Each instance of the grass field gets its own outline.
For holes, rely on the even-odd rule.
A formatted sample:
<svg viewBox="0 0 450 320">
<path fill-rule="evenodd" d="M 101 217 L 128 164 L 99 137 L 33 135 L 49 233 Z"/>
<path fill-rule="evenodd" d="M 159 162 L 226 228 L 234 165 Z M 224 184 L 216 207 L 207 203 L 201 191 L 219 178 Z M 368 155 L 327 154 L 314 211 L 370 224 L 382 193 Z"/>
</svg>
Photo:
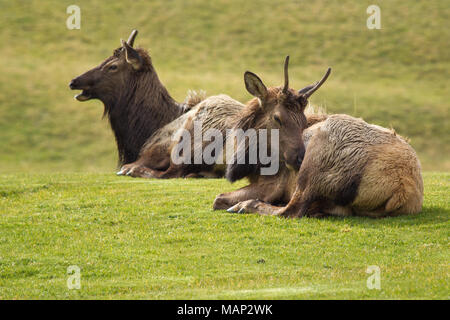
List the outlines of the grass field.
<svg viewBox="0 0 450 320">
<path fill-rule="evenodd" d="M 279 218 L 211 211 L 212 200 L 217 193 L 237 188 L 223 180 L 146 180 L 115 176 L 111 174 L 64 174 L 52 175 L 34 174 L 0 175 L 1 232 L 0 237 L 0 299 L 19 298 L 92 298 L 96 299 L 161 298 L 207 299 L 212 298 L 334 298 L 415 299 L 419 298 L 450 299 L 449 260 L 450 174 L 426 173 L 425 178 L 425 201 L 423 213 L 413 216 L 374 220 L 366 218 L 340 218 L 288 220 Z M 379 266 L 381 273 L 381 290 L 368 290 L 366 268 L 371 265 Z M 81 290 L 67 290 L 67 267 L 77 265 L 81 270 Z"/>
<path fill-rule="evenodd" d="M 240 0 L 154 0 L 150 1 L 52 0 L 0 0 L 0 148 L 0 299 L 51 298 L 363 298 L 426 298 L 449 299 L 450 130 L 449 121 L 450 99 L 450 9 L 446 1 L 354 0 L 327 1 L 279 0 L 244 1 Z M 106 121 L 101 119 L 103 107 L 99 101 L 77 102 L 68 87 L 70 79 L 101 63 L 135 27 L 140 30 L 136 44 L 149 50 L 159 76 L 175 99 L 182 102 L 188 89 L 203 89 L 210 95 L 225 93 L 243 102 L 251 98 L 244 88 L 243 73 L 247 70 L 255 71 L 269 86 L 281 85 L 284 56 L 290 55 L 290 83 L 292 88 L 300 88 L 320 78 L 328 66 L 333 67 L 332 76 L 310 101 L 332 113 L 346 113 L 386 127 L 394 127 L 399 134 L 409 137 L 423 165 L 425 182 L 424 212 L 416 216 L 376 220 L 361 218 L 287 220 L 249 215 L 235 215 L 210 210 L 217 193 L 238 188 L 243 182 L 232 185 L 224 180 L 141 180 L 115 176 L 117 154 L 113 136 Z M 81 30 L 68 30 L 66 7 L 74 3 L 81 8 Z M 368 30 L 366 7 L 377 3 L 381 9 L 381 30 Z M 67 290 L 67 269 L 71 264 L 81 267 L 81 290 Z M 381 268 L 381 290 L 368 290 L 366 269 L 372 264 Z"/>
</svg>

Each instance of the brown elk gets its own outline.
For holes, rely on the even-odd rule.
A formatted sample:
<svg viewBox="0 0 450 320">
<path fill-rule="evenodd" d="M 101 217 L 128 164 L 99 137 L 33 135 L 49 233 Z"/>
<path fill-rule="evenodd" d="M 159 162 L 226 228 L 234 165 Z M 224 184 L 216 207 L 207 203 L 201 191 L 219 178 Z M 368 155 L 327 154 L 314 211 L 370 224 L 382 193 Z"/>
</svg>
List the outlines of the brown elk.
<svg viewBox="0 0 450 320">
<path fill-rule="evenodd" d="M 264 215 L 275 215 L 285 217 L 321 216 L 328 215 L 345 216 L 356 215 L 374 217 L 392 216 L 417 213 L 421 211 L 423 199 L 423 186 L 420 163 L 414 150 L 405 140 L 393 131 L 374 125 L 368 124 L 362 120 L 345 115 L 324 115 L 317 118 L 318 121 L 303 132 L 303 137 L 306 147 L 306 153 L 299 172 L 283 170 L 275 177 L 257 180 L 246 189 L 220 195 L 215 199 L 215 207 L 222 209 L 229 205 L 234 205 L 227 210 L 231 212 L 248 213 L 254 212 Z M 274 196 L 270 199 L 264 197 L 264 191 Z M 288 203 L 283 207 L 274 206 L 278 203 Z"/>
<path fill-rule="evenodd" d="M 193 158 L 190 163 L 175 164 L 169 160 L 171 152 L 178 141 L 169 146 L 166 139 L 160 138 L 173 135 L 174 131 L 180 127 L 194 136 L 194 125 L 196 121 L 203 124 L 202 129 L 204 133 L 211 128 L 219 130 L 222 137 L 228 136 L 225 131 L 232 128 L 264 130 L 279 129 L 283 138 L 279 142 L 280 147 L 285 151 L 280 156 L 280 162 L 286 162 L 289 166 L 299 169 L 304 153 L 304 148 L 301 134 L 307 123 L 303 110 L 307 104 L 308 97 L 319 88 L 329 75 L 330 69 L 322 80 L 315 84 L 307 87 L 299 92 L 289 88 L 288 73 L 288 56 L 285 62 L 285 83 L 283 87 L 277 87 L 267 88 L 258 76 L 253 73 L 247 71 L 244 76 L 246 88 L 255 98 L 248 102 L 245 106 L 227 96 L 223 95 L 208 98 L 197 105 L 190 111 L 162 129 L 150 139 L 150 141 L 143 150 L 139 159 L 134 163 L 122 167 L 121 173 L 137 177 L 170 178 L 187 176 L 192 177 L 204 176 L 211 177 L 218 177 L 223 175 L 225 166 L 216 162 L 196 164 Z M 233 181 L 249 175 L 258 175 L 258 169 L 263 165 L 259 163 L 255 166 L 249 165 L 248 161 L 241 163 L 235 162 L 230 165 L 235 169 L 227 177 Z M 168 170 L 154 170 L 155 163 L 153 160 L 163 151 L 169 165 Z M 199 146 L 203 151 L 209 143 L 204 143 Z M 226 151 L 217 153 L 216 158 L 225 155 Z M 195 151 L 197 147 L 193 141 L 191 149 Z M 224 141 L 223 151 L 228 143 Z M 221 163 L 225 163 L 228 159 L 222 159 Z M 248 158 L 247 152 L 244 157 Z M 246 149 L 248 153 L 248 143 Z M 271 148 L 270 143 L 267 148 Z"/>
<path fill-rule="evenodd" d="M 177 103 L 170 95 L 159 79 L 148 53 L 140 48 L 134 50 L 133 46 L 138 30 L 133 30 L 127 42 L 122 41 L 122 46 L 114 50 L 113 54 L 96 67 L 73 79 L 68 86 L 73 90 L 82 90 L 82 92 L 74 97 L 79 101 L 84 101 L 95 99 L 102 101 L 104 105 L 104 116 L 107 115 L 116 140 L 119 157 L 119 161 L 121 165 L 135 161 L 145 141 L 157 130 L 181 115 L 191 106 L 198 102 L 198 97 L 194 97 L 185 104 Z"/>
<path fill-rule="evenodd" d="M 171 155 L 174 148 L 181 140 L 173 140 L 180 128 L 189 132 L 192 134 L 194 121 L 204 121 L 203 129 L 215 128 L 223 132 L 228 128 L 232 127 L 236 117 L 243 109 L 244 105 L 226 95 L 219 95 L 207 98 L 198 104 L 189 111 L 157 131 L 148 141 L 144 146 L 137 161 L 124 165 L 118 173 L 120 175 L 126 175 L 134 177 L 153 178 L 202 177 L 208 177 L 212 178 L 223 177 L 225 170 L 225 166 L 201 163 L 202 164 L 176 164 L 172 162 Z"/>
<path fill-rule="evenodd" d="M 241 202 L 252 199 L 258 199 L 267 203 L 278 204 L 286 204 L 288 203 L 293 192 L 292 187 L 293 185 L 295 189 L 296 176 L 292 173 L 299 171 L 289 166 L 281 165 L 278 171 L 275 175 L 262 175 L 254 174 L 247 176 L 250 184 L 237 190 L 230 192 L 221 194 L 217 196 L 212 207 L 216 210 L 223 210 L 228 209 Z M 322 112 L 315 112 L 312 107 L 309 106 L 305 108 L 304 114 L 305 114 L 307 121 L 307 128 L 325 119 L 326 115 Z M 232 167 L 230 166 L 228 173 L 228 178 L 236 174 L 231 173 Z"/>
</svg>

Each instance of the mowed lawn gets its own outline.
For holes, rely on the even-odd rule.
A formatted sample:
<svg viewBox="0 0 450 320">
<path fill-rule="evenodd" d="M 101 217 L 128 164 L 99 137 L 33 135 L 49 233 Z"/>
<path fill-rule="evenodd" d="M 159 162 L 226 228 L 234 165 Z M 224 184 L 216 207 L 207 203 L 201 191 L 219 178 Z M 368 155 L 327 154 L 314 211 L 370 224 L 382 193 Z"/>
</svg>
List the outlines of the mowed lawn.
<svg viewBox="0 0 450 320">
<path fill-rule="evenodd" d="M 238 188 L 245 182 L 232 185 L 224 180 L 147 180 L 118 177 L 111 173 L 97 174 L 0 174 L 0 299 L 121 299 L 134 298 L 164 299 L 267 298 L 292 299 L 325 298 L 413 299 L 422 298 L 449 299 L 449 259 L 450 173 L 425 173 L 425 200 L 423 212 L 419 215 L 375 220 L 366 217 L 288 220 L 274 217 L 234 214 L 210 209 L 216 194 Z M 81 290 L 67 289 L 67 267 L 75 265 L 81 269 Z M 373 265 L 380 267 L 381 290 L 368 290 L 366 268 Z"/>
</svg>

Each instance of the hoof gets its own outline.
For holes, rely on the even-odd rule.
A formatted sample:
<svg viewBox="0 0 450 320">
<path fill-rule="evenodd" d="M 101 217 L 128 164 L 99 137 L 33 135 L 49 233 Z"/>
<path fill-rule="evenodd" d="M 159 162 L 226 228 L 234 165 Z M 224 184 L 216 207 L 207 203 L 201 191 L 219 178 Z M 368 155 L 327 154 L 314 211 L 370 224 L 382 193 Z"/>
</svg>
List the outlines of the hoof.
<svg viewBox="0 0 450 320">
<path fill-rule="evenodd" d="M 240 203 L 237 204 L 227 209 L 226 211 L 230 213 L 244 213 L 244 208 L 242 208 L 240 207 Z"/>
<path fill-rule="evenodd" d="M 252 199 L 250 200 L 242 201 L 233 206 L 226 210 L 228 211 L 226 212 L 243 214 L 246 213 L 258 213 L 258 208 L 261 203 L 262 205 L 262 201 L 256 199 Z"/>
</svg>

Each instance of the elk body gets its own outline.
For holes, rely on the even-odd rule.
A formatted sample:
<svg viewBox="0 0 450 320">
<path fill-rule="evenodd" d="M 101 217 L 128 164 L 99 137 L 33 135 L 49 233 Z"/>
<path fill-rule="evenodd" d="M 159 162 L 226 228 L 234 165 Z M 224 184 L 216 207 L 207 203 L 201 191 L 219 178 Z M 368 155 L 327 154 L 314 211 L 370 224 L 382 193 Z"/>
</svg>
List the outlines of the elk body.
<svg viewBox="0 0 450 320">
<path fill-rule="evenodd" d="M 374 125 L 368 124 L 362 120 L 345 115 L 324 115 L 317 117 L 318 121 L 303 132 L 303 138 L 306 148 L 306 154 L 299 172 L 283 170 L 268 182 L 263 179 L 255 181 L 248 190 L 241 190 L 217 196 L 214 206 L 219 209 L 232 205 L 228 212 L 253 212 L 265 215 L 278 215 L 284 217 L 320 216 L 327 215 L 347 216 L 356 215 L 374 217 L 382 217 L 417 213 L 421 211 L 423 199 L 423 184 L 420 163 L 414 150 L 405 140 L 393 131 Z M 264 196 L 264 189 L 271 190 L 272 198 Z M 276 207 L 277 203 L 288 203 L 283 207 Z"/>
<path fill-rule="evenodd" d="M 123 166 L 118 173 L 120 175 L 128 175 L 133 177 L 154 178 L 200 177 L 223 177 L 225 170 L 225 166 L 205 163 L 195 164 L 193 160 L 190 164 L 176 164 L 172 162 L 171 155 L 173 148 L 181 141 L 177 139 L 173 140 L 180 128 L 189 132 L 192 137 L 194 137 L 194 121 L 202 122 L 202 128 L 203 132 L 211 128 L 217 129 L 225 135 L 225 130 L 232 127 L 235 119 L 244 107 L 244 105 L 226 95 L 220 95 L 207 98 L 198 104 L 189 111 L 184 114 L 159 130 L 152 136 L 144 146 L 137 161 Z M 192 143 L 192 151 L 195 147 Z"/>
<path fill-rule="evenodd" d="M 108 118 L 116 140 L 120 164 L 130 163 L 136 160 L 142 147 L 147 139 L 157 130 L 181 115 L 199 99 L 195 96 L 185 104 L 178 103 L 173 99 L 160 81 L 152 63 L 151 58 L 145 50 L 132 48 L 138 30 L 133 30 L 127 42 L 122 41 L 122 46 L 113 51 L 113 55 L 104 60 L 100 65 L 88 71 L 72 80 L 69 85 L 72 90 L 83 90 L 75 98 L 79 101 L 85 101 L 93 99 L 98 99 L 104 103 L 104 114 Z"/>
<path fill-rule="evenodd" d="M 206 131 L 211 128 L 219 130 L 223 137 L 227 137 L 225 130 L 237 128 L 245 130 L 249 129 L 262 130 L 278 129 L 284 138 L 280 140 L 280 146 L 284 151 L 279 160 L 285 162 L 290 166 L 299 169 L 304 153 L 304 148 L 301 134 L 307 123 L 303 110 L 307 104 L 307 99 L 325 80 L 329 73 L 316 85 L 306 87 L 302 93 L 289 88 L 287 73 L 288 57 L 285 62 L 285 86 L 267 88 L 258 76 L 250 72 L 245 72 L 244 79 L 247 90 L 256 97 L 244 105 L 225 95 L 211 97 L 201 102 L 185 114 L 157 132 L 144 147 L 138 160 L 134 163 L 123 166 L 119 174 L 130 175 L 136 177 L 159 178 L 192 177 L 218 177 L 223 176 L 227 159 L 223 159 L 222 164 L 212 163 L 206 163 L 196 164 L 193 158 L 189 165 L 185 163 L 179 164 L 172 163 L 170 155 L 174 147 L 179 141 L 169 142 L 168 137 L 172 136 L 178 128 L 182 128 L 193 135 L 195 121 L 202 123 L 202 130 Z M 235 180 L 250 175 L 257 175 L 261 164 L 249 165 L 245 163 L 241 164 L 236 162 L 231 165 L 234 169 L 228 179 Z M 225 155 L 228 142 L 224 139 L 222 153 L 216 155 L 217 157 Z M 206 142 L 200 145 L 202 151 L 207 147 L 208 143 Z M 193 156 L 198 145 L 192 144 Z"/>
</svg>

